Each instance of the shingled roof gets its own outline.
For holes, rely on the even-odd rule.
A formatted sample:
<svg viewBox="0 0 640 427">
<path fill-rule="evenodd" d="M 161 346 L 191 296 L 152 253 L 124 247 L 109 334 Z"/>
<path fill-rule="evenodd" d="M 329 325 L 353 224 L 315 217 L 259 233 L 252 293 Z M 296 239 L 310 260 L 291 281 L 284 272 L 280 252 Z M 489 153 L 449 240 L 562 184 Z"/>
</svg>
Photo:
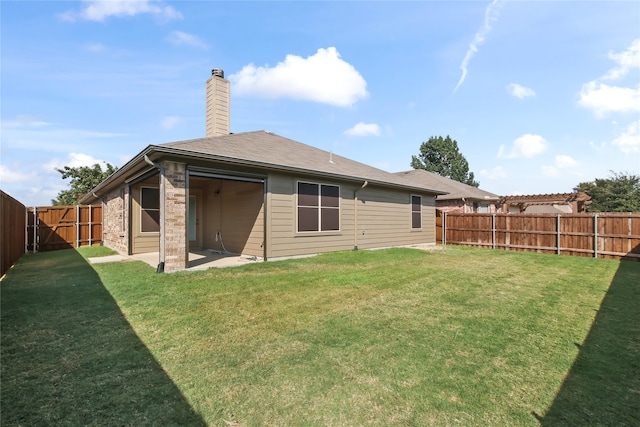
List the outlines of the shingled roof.
<svg viewBox="0 0 640 427">
<path fill-rule="evenodd" d="M 549 194 L 527 195 L 522 195 L 504 196 L 500 198 L 500 203 L 506 204 L 545 205 L 556 203 L 586 202 L 591 200 L 591 197 L 587 194 L 583 192 L 575 192 L 571 193 L 559 193 Z"/>
<path fill-rule="evenodd" d="M 401 188 L 441 195 L 446 194 L 446 190 L 436 189 L 424 183 L 378 169 L 353 160 L 265 131 L 248 132 L 194 139 L 149 146 L 94 189 L 91 193 L 99 193 L 115 185 L 142 168 L 148 167 L 147 161 L 165 157 L 204 160 L 268 170 L 297 173 L 350 181 L 367 181 L 372 184 Z M 81 202 L 86 203 L 95 198 L 90 192 Z"/>
<path fill-rule="evenodd" d="M 485 191 L 476 187 L 453 180 L 422 169 L 417 169 L 409 171 L 399 172 L 396 174 L 412 181 L 417 185 L 423 185 L 430 188 L 434 188 L 449 193 L 444 195 L 438 195 L 437 200 L 453 200 L 464 199 L 476 201 L 497 201 L 501 198 L 498 195 Z"/>
</svg>

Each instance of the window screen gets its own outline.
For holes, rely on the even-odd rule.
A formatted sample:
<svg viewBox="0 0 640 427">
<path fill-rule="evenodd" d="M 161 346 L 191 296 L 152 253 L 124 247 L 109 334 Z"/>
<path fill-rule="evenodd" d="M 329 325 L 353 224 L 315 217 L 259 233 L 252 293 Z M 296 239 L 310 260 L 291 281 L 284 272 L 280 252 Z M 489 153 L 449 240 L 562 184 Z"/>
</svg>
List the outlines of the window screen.
<svg viewBox="0 0 640 427">
<path fill-rule="evenodd" d="M 340 228 L 340 190 L 338 186 L 298 182 L 298 232 L 323 231 L 338 231 Z"/>
<path fill-rule="evenodd" d="M 422 203 L 421 196 L 411 196 L 411 207 L 412 229 L 421 229 L 421 225 Z"/>
<path fill-rule="evenodd" d="M 155 188 L 143 188 L 141 190 L 141 232 L 159 232 L 160 228 L 159 189 Z"/>
</svg>

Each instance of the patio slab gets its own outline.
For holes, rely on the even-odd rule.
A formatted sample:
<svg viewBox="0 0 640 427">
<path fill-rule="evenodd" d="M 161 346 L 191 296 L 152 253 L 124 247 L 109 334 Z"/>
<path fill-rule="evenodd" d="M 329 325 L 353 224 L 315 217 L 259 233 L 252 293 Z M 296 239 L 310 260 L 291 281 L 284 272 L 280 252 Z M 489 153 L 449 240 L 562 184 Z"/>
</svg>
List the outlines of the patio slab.
<svg viewBox="0 0 640 427">
<path fill-rule="evenodd" d="M 111 255 L 109 256 L 108 256 L 88 258 L 88 261 L 92 264 L 106 263 L 113 262 L 117 262 L 124 261 L 128 260 L 128 257 L 120 255 Z"/>
<path fill-rule="evenodd" d="M 207 251 L 193 251 L 189 253 L 189 266 L 186 270 L 205 270 L 211 268 L 220 268 L 238 266 L 250 263 L 261 261 L 261 258 L 244 255 L 240 255 Z M 100 257 L 96 257 L 88 259 L 91 264 L 130 261 L 138 260 L 146 263 L 156 269 L 159 263 L 159 252 L 152 252 L 150 253 L 136 254 L 131 256 L 115 255 Z"/>
</svg>

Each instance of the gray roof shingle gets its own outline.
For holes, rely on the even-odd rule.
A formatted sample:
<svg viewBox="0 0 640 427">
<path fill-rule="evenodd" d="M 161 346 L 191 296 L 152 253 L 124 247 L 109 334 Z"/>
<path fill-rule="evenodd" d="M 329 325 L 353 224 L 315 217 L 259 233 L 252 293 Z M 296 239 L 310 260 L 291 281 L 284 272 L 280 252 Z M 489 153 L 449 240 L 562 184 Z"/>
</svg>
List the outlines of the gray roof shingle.
<svg viewBox="0 0 640 427">
<path fill-rule="evenodd" d="M 426 183 L 415 181 L 335 154 L 265 131 L 249 132 L 167 143 L 156 146 L 161 149 L 178 150 L 185 154 L 190 154 L 197 157 L 204 157 L 267 168 L 337 177 L 349 180 L 365 180 L 375 183 L 426 190 L 438 194 L 447 191 L 433 188 Z"/>
<path fill-rule="evenodd" d="M 497 201 L 501 198 L 498 195 L 482 190 L 476 187 L 453 180 L 422 169 L 415 170 L 400 172 L 396 174 L 414 182 L 415 184 L 419 184 L 448 193 L 449 194 L 437 196 L 437 200 L 455 200 L 464 198 L 481 201 Z"/>
<path fill-rule="evenodd" d="M 372 184 L 401 188 L 439 195 L 447 191 L 430 187 L 426 184 L 375 168 L 359 162 L 265 131 L 248 132 L 180 141 L 148 146 L 125 165 L 101 183 L 81 199 L 81 203 L 90 203 L 97 199 L 96 193 L 106 191 L 125 181 L 132 174 L 141 174 L 148 168 L 151 156 L 156 159 L 166 155 L 176 158 L 199 159 L 262 169 L 298 173 L 349 181 L 367 181 Z"/>
</svg>

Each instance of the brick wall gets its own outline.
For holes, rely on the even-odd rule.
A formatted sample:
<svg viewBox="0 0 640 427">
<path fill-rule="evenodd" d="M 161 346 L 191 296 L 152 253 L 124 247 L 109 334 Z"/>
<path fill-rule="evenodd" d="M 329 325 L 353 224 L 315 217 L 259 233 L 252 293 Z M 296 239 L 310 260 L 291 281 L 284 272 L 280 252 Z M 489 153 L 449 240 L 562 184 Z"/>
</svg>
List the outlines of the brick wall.
<svg viewBox="0 0 640 427">
<path fill-rule="evenodd" d="M 103 200 L 103 238 L 103 245 L 115 250 L 121 254 L 128 255 L 129 240 L 129 233 L 127 229 L 129 222 L 129 193 L 127 187 L 122 187 L 111 192 L 106 195 Z"/>
<path fill-rule="evenodd" d="M 458 199 L 456 200 L 436 200 L 436 208 L 442 212 L 453 213 L 478 213 L 474 209 L 474 201 L 467 201 L 463 202 L 462 200 Z M 500 211 L 494 203 L 488 203 L 488 207 L 489 211 L 486 213 L 496 213 Z M 476 202 L 478 206 L 484 202 Z"/>
<path fill-rule="evenodd" d="M 164 241 L 165 245 L 165 256 L 164 260 L 165 264 L 164 268 L 166 272 L 181 270 L 187 267 L 188 255 L 186 251 L 187 244 L 186 203 L 186 164 L 168 161 L 164 161 L 160 164 L 164 167 L 164 175 L 161 179 L 164 185 L 165 203 Z"/>
</svg>

